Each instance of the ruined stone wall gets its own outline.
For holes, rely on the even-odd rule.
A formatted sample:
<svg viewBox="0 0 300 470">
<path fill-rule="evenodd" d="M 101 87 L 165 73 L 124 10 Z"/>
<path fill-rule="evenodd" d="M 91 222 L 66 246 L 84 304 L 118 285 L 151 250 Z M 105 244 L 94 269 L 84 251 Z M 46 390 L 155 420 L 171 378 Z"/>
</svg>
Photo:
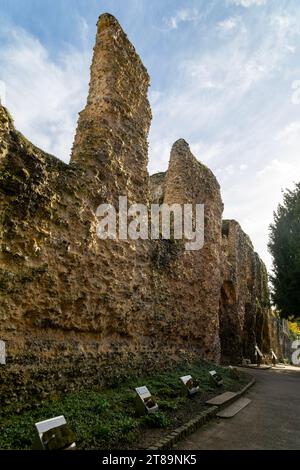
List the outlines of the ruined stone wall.
<svg viewBox="0 0 300 470">
<path fill-rule="evenodd" d="M 2 253 L 3 317 L 1 327 L 10 343 L 9 351 L 14 352 L 37 348 L 41 355 L 60 353 L 53 345 L 53 341 L 68 347 L 72 353 L 80 350 L 107 351 L 112 343 L 121 342 L 142 336 L 144 318 L 147 314 L 144 304 L 148 305 L 150 294 L 146 293 L 147 285 L 142 281 L 146 274 L 144 264 L 148 258 L 149 246 L 143 243 L 128 241 L 117 243 L 110 241 L 99 241 L 96 235 L 96 207 L 102 203 L 117 203 L 119 195 L 126 195 L 130 201 L 144 202 L 148 200 L 147 139 L 151 114 L 147 98 L 148 75 L 135 51 L 117 22 L 111 15 L 103 15 L 99 20 L 97 38 L 91 73 L 91 82 L 87 106 L 80 116 L 70 165 L 66 165 L 32 146 L 16 131 L 5 109 L 1 108 L 2 125 L 3 129 L 1 167 L 2 219 Z M 36 339 L 27 347 L 32 335 L 41 339 L 42 345 L 39 349 Z M 18 335 L 11 334 L 11 330 L 18 331 Z M 49 337 L 49 348 L 44 347 Z M 80 334 L 80 346 L 76 341 Z"/>
<path fill-rule="evenodd" d="M 269 319 L 270 331 L 270 340 L 271 346 L 273 350 L 278 358 L 278 360 L 282 362 L 285 357 L 284 344 L 284 338 L 285 336 L 283 330 L 282 324 L 282 320 L 271 311 Z"/>
<path fill-rule="evenodd" d="M 293 360 L 292 359 L 292 355 L 295 350 L 292 347 L 293 342 L 295 339 L 291 333 L 290 328 L 289 330 L 288 320 L 286 319 L 277 319 L 278 323 L 279 323 L 277 332 L 279 333 L 277 337 L 279 340 L 280 350 L 281 348 L 282 359 L 289 361 Z"/>
<path fill-rule="evenodd" d="M 116 204 L 119 195 L 127 195 L 129 202 L 136 201 L 142 203 L 148 201 L 148 135 L 151 119 L 151 111 L 147 96 L 149 84 L 149 76 L 134 48 L 123 31 L 115 18 L 107 14 L 100 17 L 97 26 L 97 33 L 92 64 L 89 91 L 86 107 L 79 115 L 78 125 L 72 152 L 71 162 L 82 168 L 84 175 L 84 181 L 89 184 L 88 191 L 89 199 L 93 201 L 98 205 L 101 198 L 108 202 Z"/>
<path fill-rule="evenodd" d="M 220 333 L 222 356 L 223 361 L 240 362 L 243 357 L 255 361 L 255 343 L 259 346 L 263 353 L 269 355 L 271 346 L 270 328 L 271 316 L 267 272 L 263 263 L 254 251 L 253 246 L 249 238 L 243 231 L 238 223 L 233 220 L 224 220 L 222 229 L 224 258 L 223 279 L 220 300 Z"/>
<path fill-rule="evenodd" d="M 168 198 L 176 200 L 185 195 L 187 201 L 208 202 L 207 223 L 208 244 L 202 254 L 185 253 L 179 243 L 145 240 L 129 241 L 99 240 L 96 235 L 96 207 L 102 203 L 113 203 L 117 207 L 119 196 L 126 195 L 129 202 L 148 202 L 150 185 L 147 170 L 147 140 L 151 114 L 147 98 L 148 75 L 133 47 L 115 19 L 108 14 L 99 19 L 87 105 L 80 115 L 70 165 L 65 164 L 33 146 L 16 130 L 6 108 L 0 107 L 1 264 L 0 278 L 1 300 L 1 338 L 7 342 L 8 364 L 1 370 L 2 384 L 6 384 L 7 395 L 11 392 L 11 377 L 18 377 L 19 389 L 34 394 L 36 383 L 30 378 L 38 376 L 48 389 L 55 383 L 68 388 L 67 377 L 88 383 L 87 376 L 97 381 L 124 374 L 131 369 L 149 371 L 183 359 L 198 356 L 219 361 L 218 317 L 214 293 L 209 291 L 212 272 L 217 285 L 220 281 L 220 233 L 222 206 L 218 184 L 209 170 L 197 163 L 184 142 L 173 147 L 168 180 Z M 174 174 L 183 170 L 182 182 L 172 190 Z M 189 180 L 195 177 L 193 192 Z"/>
<path fill-rule="evenodd" d="M 164 314 L 170 317 L 170 326 L 174 340 L 179 336 L 185 337 L 186 347 L 193 345 L 200 352 L 201 356 L 213 361 L 219 361 L 220 357 L 218 305 L 218 300 L 221 282 L 221 229 L 223 206 L 220 194 L 220 187 L 215 177 L 210 170 L 198 161 L 191 152 L 187 143 L 182 138 L 173 145 L 168 169 L 165 175 L 161 174 L 151 177 L 151 187 L 154 203 L 158 199 L 162 202 L 170 205 L 175 204 L 204 204 L 205 230 L 204 246 L 201 250 L 189 251 L 184 249 L 184 242 L 173 243 L 173 248 L 168 241 L 163 241 L 157 246 L 164 246 L 176 252 L 166 266 L 161 265 L 155 272 L 157 287 L 162 286 L 164 300 L 158 307 Z M 168 311 L 172 311 L 172 316 L 168 315 Z"/>
<path fill-rule="evenodd" d="M 218 362 L 221 355 L 219 321 L 222 325 L 221 343 L 224 358 L 231 354 L 224 342 L 227 333 L 237 337 L 229 339 L 236 345 L 232 350 L 238 357 L 241 347 L 252 351 L 256 338 L 263 347 L 268 348 L 264 316 L 268 296 L 264 268 L 244 235 L 222 237 L 222 204 L 219 185 L 210 170 L 196 160 L 185 141 L 180 139 L 173 145 L 168 171 L 150 178 L 147 172 L 148 150 L 147 142 L 151 113 L 147 97 L 149 77 L 137 54 L 116 20 L 110 14 L 100 16 L 92 66 L 90 88 L 86 107 L 80 114 L 70 164 L 65 164 L 32 145 L 15 128 L 7 110 L 0 106 L 0 204 L 1 214 L 0 237 L 0 339 L 7 341 L 8 362 L 0 371 L 2 398 L 10 400 L 14 395 L 26 399 L 57 390 L 64 391 L 83 385 L 111 383 L 130 372 L 149 372 L 197 357 Z M 205 203 L 205 245 L 201 251 L 186 251 L 182 240 L 98 240 L 96 210 L 100 203 L 112 203 L 118 208 L 118 196 L 127 196 L 129 204 L 133 202 Z M 226 320 L 219 310 L 221 299 L 231 295 L 232 285 L 235 291 L 231 300 L 236 306 L 226 310 Z"/>
</svg>

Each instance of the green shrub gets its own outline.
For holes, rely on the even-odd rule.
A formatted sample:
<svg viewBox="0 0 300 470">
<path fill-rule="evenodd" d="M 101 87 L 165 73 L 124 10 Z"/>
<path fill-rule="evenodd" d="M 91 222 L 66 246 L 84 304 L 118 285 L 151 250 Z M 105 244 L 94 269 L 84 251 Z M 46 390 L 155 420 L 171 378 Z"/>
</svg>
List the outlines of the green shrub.
<svg viewBox="0 0 300 470">
<path fill-rule="evenodd" d="M 156 428 L 163 428 L 167 427 L 170 423 L 170 421 L 167 416 L 163 413 L 159 411 L 158 412 L 152 413 L 147 415 L 142 418 L 141 423 L 149 427 Z"/>
</svg>

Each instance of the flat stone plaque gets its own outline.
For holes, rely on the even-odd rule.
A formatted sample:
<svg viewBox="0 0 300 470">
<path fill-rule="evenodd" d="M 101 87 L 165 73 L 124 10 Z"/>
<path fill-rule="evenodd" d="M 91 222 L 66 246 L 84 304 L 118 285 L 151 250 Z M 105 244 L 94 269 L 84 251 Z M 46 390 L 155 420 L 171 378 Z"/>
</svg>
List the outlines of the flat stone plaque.
<svg viewBox="0 0 300 470">
<path fill-rule="evenodd" d="M 39 435 L 41 437 L 43 433 L 49 431 L 49 430 L 67 423 L 66 422 L 65 417 L 62 415 L 57 417 L 42 421 L 35 424 L 37 430 Z"/>
<path fill-rule="evenodd" d="M 184 384 L 185 386 L 187 382 L 192 379 L 192 376 L 191 375 L 188 375 L 180 377 L 180 379 Z"/>
<path fill-rule="evenodd" d="M 149 390 L 146 386 L 142 386 L 135 389 L 135 390 L 137 394 L 136 406 L 136 410 L 139 415 L 145 414 L 145 412 L 150 413 L 152 413 L 158 410 L 158 406 L 155 402 Z"/>
<path fill-rule="evenodd" d="M 231 418 L 251 403 L 251 400 L 247 398 L 242 397 L 224 409 L 217 413 L 216 417 L 227 418 Z"/>
<path fill-rule="evenodd" d="M 68 450 L 77 448 L 75 442 L 71 442 L 74 437 L 73 433 L 68 427 L 64 416 L 62 415 L 57 417 L 42 421 L 35 424 L 36 429 L 38 438 L 36 439 L 35 448 L 38 449 L 48 450 L 49 449 L 57 450 L 62 449 Z M 44 437 L 47 436 L 47 439 Z"/>
<path fill-rule="evenodd" d="M 219 406 L 234 398 L 237 394 L 233 392 L 226 392 L 213 398 L 205 402 L 207 403 L 205 404 Z"/>
<path fill-rule="evenodd" d="M 6 345 L 4 341 L 0 340 L 0 363 L 1 365 L 5 365 L 6 363 Z"/>
<path fill-rule="evenodd" d="M 199 390 L 199 387 L 198 382 L 193 379 L 191 375 L 181 376 L 180 379 L 181 381 L 188 393 L 188 395 L 192 395 L 196 394 Z"/>
<path fill-rule="evenodd" d="M 145 386 L 141 386 L 143 387 L 139 387 L 135 389 L 137 393 L 139 396 L 144 398 L 152 396 L 151 395 L 151 394 L 147 387 Z"/>
</svg>

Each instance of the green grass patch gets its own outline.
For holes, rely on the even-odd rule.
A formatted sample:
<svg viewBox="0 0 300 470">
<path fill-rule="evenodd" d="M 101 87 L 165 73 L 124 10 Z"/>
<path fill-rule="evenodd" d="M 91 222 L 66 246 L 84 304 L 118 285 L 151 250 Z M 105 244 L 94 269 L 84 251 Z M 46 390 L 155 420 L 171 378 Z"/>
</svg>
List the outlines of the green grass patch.
<svg viewBox="0 0 300 470">
<path fill-rule="evenodd" d="M 34 423 L 63 414 L 76 436 L 77 447 L 81 449 L 101 449 L 120 448 L 132 445 L 140 439 L 147 429 L 160 428 L 173 428 L 176 424 L 176 414 L 183 410 L 185 406 L 190 405 L 189 400 L 182 391 L 181 384 L 179 380 L 179 376 L 190 374 L 199 381 L 201 394 L 216 394 L 220 392 L 210 382 L 208 371 L 213 368 L 221 375 L 224 381 L 224 386 L 222 390 L 231 389 L 238 383 L 231 379 L 227 369 L 198 361 L 193 364 L 185 364 L 177 367 L 171 371 L 152 376 L 136 378 L 128 378 L 125 382 L 121 381 L 109 389 L 87 390 L 71 393 L 46 401 L 38 402 L 29 410 L 12 415 L 11 408 L 6 414 L 2 414 L 0 425 L 0 449 L 30 449 L 33 443 L 34 435 Z M 159 404 L 159 412 L 137 418 L 135 411 L 135 388 L 146 384 Z M 241 377 L 240 383 L 245 382 L 245 378 Z"/>
</svg>

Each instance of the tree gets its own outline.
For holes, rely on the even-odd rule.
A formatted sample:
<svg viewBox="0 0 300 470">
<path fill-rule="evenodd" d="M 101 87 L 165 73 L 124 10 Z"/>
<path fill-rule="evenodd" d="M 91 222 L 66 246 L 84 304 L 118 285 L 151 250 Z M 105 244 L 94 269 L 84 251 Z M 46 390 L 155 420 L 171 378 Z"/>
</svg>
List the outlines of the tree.
<svg viewBox="0 0 300 470">
<path fill-rule="evenodd" d="M 269 250 L 273 257 L 273 274 L 271 277 L 272 287 L 272 300 L 279 310 L 281 317 L 287 318 L 291 315 L 296 317 L 300 317 L 300 183 L 297 183 L 294 190 L 286 190 L 283 194 L 283 203 L 278 206 L 277 212 L 274 212 L 274 222 L 270 226 Z"/>
</svg>

